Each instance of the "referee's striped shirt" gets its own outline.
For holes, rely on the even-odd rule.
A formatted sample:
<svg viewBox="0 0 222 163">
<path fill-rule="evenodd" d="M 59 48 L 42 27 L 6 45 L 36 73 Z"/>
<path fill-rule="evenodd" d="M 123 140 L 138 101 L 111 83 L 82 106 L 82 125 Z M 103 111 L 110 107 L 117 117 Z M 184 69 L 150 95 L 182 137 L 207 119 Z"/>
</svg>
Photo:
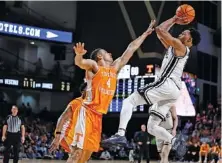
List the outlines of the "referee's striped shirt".
<svg viewBox="0 0 222 163">
<path fill-rule="evenodd" d="M 24 125 L 23 120 L 18 116 L 9 115 L 6 119 L 4 125 L 7 125 L 7 132 L 14 133 L 19 133 L 21 129 L 21 126 Z"/>
</svg>

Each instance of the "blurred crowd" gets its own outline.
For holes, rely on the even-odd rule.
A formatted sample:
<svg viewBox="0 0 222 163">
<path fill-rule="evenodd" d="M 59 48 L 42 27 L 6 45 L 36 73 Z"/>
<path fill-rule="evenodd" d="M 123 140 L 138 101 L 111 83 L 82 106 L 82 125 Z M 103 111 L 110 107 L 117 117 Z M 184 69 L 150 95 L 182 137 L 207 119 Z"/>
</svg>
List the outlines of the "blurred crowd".
<svg viewBox="0 0 222 163">
<path fill-rule="evenodd" d="M 206 162 L 216 162 L 221 159 L 221 108 L 218 107 L 214 108 L 213 105 L 209 104 L 208 103 L 208 107 L 200 113 L 197 113 L 196 118 L 192 123 L 189 119 L 186 123 L 182 131 L 182 132 L 186 137 L 187 135 L 187 145 L 188 149 L 186 155 L 184 159 L 186 161 L 192 161 L 197 162 L 195 161 Z"/>
<path fill-rule="evenodd" d="M 221 159 L 221 112 L 220 108 L 215 108 L 210 103 L 207 108 L 200 113 L 198 113 L 194 119 L 187 117 L 188 120 L 180 127 L 178 132 L 183 134 L 183 135 L 187 140 L 187 151 L 183 161 L 191 161 L 195 162 L 199 161 L 204 162 L 216 162 Z M 21 146 L 20 158 L 27 159 L 56 159 L 58 160 L 67 159 L 68 154 L 64 152 L 61 148 L 54 152 L 49 152 L 49 148 L 52 141 L 54 137 L 53 133 L 55 128 L 56 122 L 49 118 L 49 113 L 46 108 L 39 115 L 34 115 L 31 111 L 32 109 L 28 103 L 22 105 L 20 109 L 20 115 L 24 116 L 25 127 L 26 125 L 25 141 L 23 146 Z M 138 152 L 139 146 L 134 136 L 128 143 L 127 147 L 123 148 L 124 147 L 117 146 L 106 149 L 102 149 L 98 152 L 92 155 L 92 159 L 113 160 L 113 159 L 124 160 L 129 160 L 132 162 L 138 158 Z M 2 157 L 3 147 L 3 143 L 0 143 L 0 158 Z M 153 149 L 155 144 L 155 140 L 153 137 L 150 144 L 154 145 L 149 147 Z M 102 139 L 108 138 L 103 132 Z M 5 118 L 1 117 L 0 121 L 3 122 Z M 0 135 L 2 128 L 2 124 L 1 122 L 0 129 Z"/>
</svg>

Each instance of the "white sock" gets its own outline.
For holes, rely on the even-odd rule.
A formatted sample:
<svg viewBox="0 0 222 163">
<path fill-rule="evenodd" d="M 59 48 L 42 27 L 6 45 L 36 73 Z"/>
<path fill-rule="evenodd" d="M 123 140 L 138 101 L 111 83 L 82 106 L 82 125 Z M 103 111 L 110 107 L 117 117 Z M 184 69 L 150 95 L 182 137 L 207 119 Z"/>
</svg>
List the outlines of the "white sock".
<svg viewBox="0 0 222 163">
<path fill-rule="evenodd" d="M 123 129 L 119 128 L 118 131 L 118 133 L 117 134 L 121 136 L 124 136 L 126 131 Z"/>
<path fill-rule="evenodd" d="M 137 107 L 138 105 L 142 105 L 146 104 L 146 102 L 141 95 L 137 92 L 135 92 L 132 94 L 127 98 L 123 100 L 122 111 L 121 109 L 120 118 L 119 129 L 117 134 L 121 136 L 124 136 L 125 135 L 125 131 L 128 123 L 131 118 L 133 112 L 133 108 Z"/>
<path fill-rule="evenodd" d="M 148 132 L 156 137 L 157 137 L 165 141 L 170 142 L 174 140 L 171 140 L 175 137 L 169 133 L 165 128 L 159 126 L 159 125 L 161 121 L 162 120 L 158 117 L 154 115 L 150 115 L 148 122 L 147 128 L 148 126 Z M 172 143 L 174 143 L 173 141 Z"/>
</svg>

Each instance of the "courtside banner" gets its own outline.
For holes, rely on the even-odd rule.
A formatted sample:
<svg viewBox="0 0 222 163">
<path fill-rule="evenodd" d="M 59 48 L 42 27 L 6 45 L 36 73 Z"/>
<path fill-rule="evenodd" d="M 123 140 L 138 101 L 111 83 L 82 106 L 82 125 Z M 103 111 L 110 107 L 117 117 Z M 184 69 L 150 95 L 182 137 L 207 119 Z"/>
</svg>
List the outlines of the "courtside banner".
<svg viewBox="0 0 222 163">
<path fill-rule="evenodd" d="M 72 43 L 72 32 L 67 32 L 55 30 L 48 29 L 29 26 L 18 24 L 8 22 L 0 21 L 0 33 L 3 33 L 9 35 L 13 35 L 17 36 L 30 38 L 43 40 L 59 42 L 66 43 Z"/>
</svg>

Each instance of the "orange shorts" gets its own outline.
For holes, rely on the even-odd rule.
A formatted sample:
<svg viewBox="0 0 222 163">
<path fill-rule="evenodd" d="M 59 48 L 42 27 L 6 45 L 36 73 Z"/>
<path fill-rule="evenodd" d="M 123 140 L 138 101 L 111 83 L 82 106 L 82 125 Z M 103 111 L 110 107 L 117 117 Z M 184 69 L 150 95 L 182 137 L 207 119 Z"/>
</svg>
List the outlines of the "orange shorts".
<svg viewBox="0 0 222 163">
<path fill-rule="evenodd" d="M 63 127 L 61 138 L 61 145 L 67 152 L 71 152 L 71 147 L 74 146 L 84 150 L 88 150 L 93 152 L 97 152 L 99 150 L 100 146 L 102 127 L 102 114 L 95 112 L 95 111 L 80 105 L 76 106 L 75 104 L 75 108 L 72 108 L 73 113 L 72 118 L 69 122 L 68 120 Z"/>
</svg>

